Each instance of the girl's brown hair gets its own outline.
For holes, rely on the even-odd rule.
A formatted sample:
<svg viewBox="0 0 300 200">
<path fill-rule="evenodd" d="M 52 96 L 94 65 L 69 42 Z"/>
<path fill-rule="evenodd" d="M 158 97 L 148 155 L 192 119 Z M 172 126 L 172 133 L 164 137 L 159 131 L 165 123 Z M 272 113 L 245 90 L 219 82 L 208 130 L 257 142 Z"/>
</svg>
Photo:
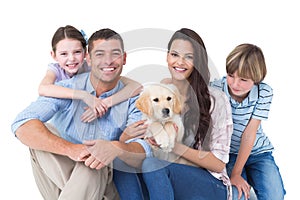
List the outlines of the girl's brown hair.
<svg viewBox="0 0 300 200">
<path fill-rule="evenodd" d="M 64 39 L 69 38 L 67 39 L 72 39 L 80 41 L 82 45 L 84 52 L 86 52 L 87 44 L 86 40 L 80 31 L 74 27 L 70 25 L 66 25 L 65 27 L 59 27 L 54 34 L 52 38 L 51 45 L 52 43 L 52 49 L 55 54 L 56 50 L 56 47 L 57 43 Z"/>
</svg>

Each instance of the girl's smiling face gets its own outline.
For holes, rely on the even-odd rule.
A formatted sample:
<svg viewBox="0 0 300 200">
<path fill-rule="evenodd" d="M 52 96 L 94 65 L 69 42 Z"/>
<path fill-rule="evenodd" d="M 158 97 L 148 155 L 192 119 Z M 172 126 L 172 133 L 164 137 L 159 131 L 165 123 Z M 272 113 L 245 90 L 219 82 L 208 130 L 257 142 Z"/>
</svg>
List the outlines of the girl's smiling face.
<svg viewBox="0 0 300 200">
<path fill-rule="evenodd" d="M 67 39 L 67 38 L 58 42 L 56 46 L 56 52 L 51 52 L 53 59 L 57 61 L 59 63 L 60 67 L 64 69 L 70 77 L 71 77 L 77 73 L 79 69 L 83 64 L 85 56 L 85 53 L 81 43 L 79 40 L 71 39 Z"/>
</svg>

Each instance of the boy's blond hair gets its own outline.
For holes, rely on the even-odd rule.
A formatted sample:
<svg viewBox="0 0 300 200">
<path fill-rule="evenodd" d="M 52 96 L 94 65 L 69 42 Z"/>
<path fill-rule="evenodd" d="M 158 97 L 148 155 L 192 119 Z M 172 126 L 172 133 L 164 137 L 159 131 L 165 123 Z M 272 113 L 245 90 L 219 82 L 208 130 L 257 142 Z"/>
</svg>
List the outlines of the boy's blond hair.
<svg viewBox="0 0 300 200">
<path fill-rule="evenodd" d="M 227 57 L 226 60 L 226 70 L 227 74 L 232 74 L 236 72 L 237 71 L 238 76 L 244 78 L 253 80 L 254 84 L 259 84 L 265 77 L 267 73 L 267 70 L 264 57 L 262 50 L 258 47 L 252 44 L 248 44 L 244 43 L 246 44 L 241 44 L 236 47 L 233 50 Z"/>
</svg>

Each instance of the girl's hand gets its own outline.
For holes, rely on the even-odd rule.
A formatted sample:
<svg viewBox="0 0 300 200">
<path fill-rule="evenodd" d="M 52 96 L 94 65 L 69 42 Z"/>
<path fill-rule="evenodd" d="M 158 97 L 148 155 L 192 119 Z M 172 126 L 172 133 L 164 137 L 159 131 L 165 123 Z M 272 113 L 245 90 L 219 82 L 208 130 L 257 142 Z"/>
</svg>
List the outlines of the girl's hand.
<svg viewBox="0 0 300 200">
<path fill-rule="evenodd" d="M 84 122 L 90 122 L 97 118 L 97 117 L 101 117 L 106 113 L 108 109 L 105 103 L 100 99 L 90 94 L 88 94 L 84 96 L 83 100 L 88 106 L 88 108 L 85 108 L 86 110 L 81 117 L 81 120 Z"/>
<path fill-rule="evenodd" d="M 86 123 L 88 122 L 92 122 L 94 120 L 98 117 L 99 117 L 98 113 L 94 110 L 90 109 L 92 108 L 86 107 L 85 108 L 84 107 L 85 111 L 82 115 L 81 117 L 81 121 Z"/>
</svg>

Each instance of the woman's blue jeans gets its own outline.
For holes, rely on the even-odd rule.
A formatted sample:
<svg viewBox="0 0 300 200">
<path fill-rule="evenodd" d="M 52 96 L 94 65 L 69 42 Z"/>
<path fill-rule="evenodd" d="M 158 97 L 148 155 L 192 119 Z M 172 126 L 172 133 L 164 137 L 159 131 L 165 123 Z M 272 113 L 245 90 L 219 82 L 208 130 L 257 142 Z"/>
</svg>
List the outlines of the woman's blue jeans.
<svg viewBox="0 0 300 200">
<path fill-rule="evenodd" d="M 142 169 L 143 173 L 143 179 L 147 187 L 151 200 L 206 200 L 210 199 L 227 200 L 227 188 L 222 181 L 217 179 L 211 175 L 208 171 L 202 168 L 196 167 L 180 164 L 172 163 L 154 158 L 146 158 L 143 163 Z"/>
<path fill-rule="evenodd" d="M 279 169 L 275 162 L 271 152 L 267 152 L 262 154 L 254 155 L 250 155 L 245 165 L 242 173 L 242 177 L 252 186 L 256 194 L 258 200 L 283 200 L 286 192 L 284 186 L 281 175 L 280 174 Z M 237 155 L 235 154 L 230 154 L 230 159 L 227 165 L 227 171 L 230 177 L 233 168 L 236 161 Z M 237 200 L 237 190 L 233 188 L 233 200 Z"/>
</svg>

